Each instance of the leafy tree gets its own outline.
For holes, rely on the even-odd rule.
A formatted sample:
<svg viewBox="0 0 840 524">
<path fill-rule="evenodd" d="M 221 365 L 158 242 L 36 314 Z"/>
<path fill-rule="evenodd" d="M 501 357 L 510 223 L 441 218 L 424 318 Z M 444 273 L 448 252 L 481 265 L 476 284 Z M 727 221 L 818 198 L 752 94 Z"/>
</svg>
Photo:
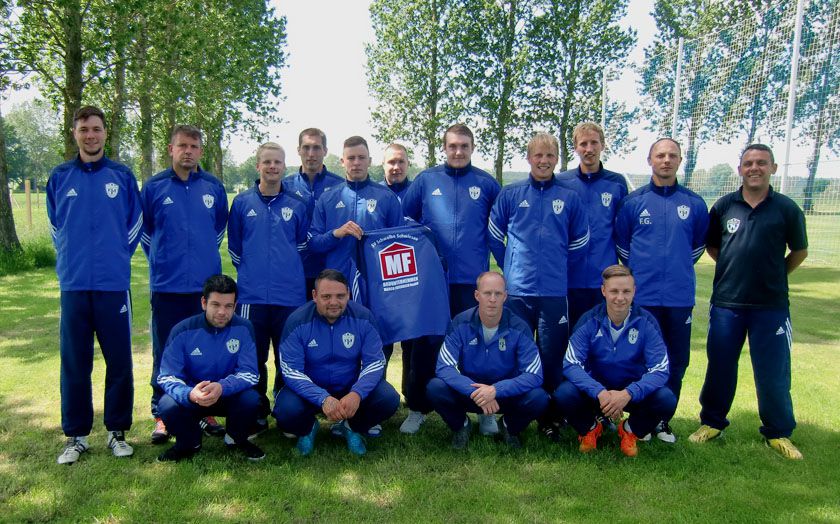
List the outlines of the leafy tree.
<svg viewBox="0 0 840 524">
<path fill-rule="evenodd" d="M 464 9 L 460 2 L 452 0 L 374 0 L 369 7 L 376 42 L 366 46 L 369 91 L 376 101 L 371 116 L 376 129 L 375 138 L 382 142 L 403 141 L 425 149 L 425 163 L 428 168 L 436 163 L 436 154 L 440 147 L 442 131 L 450 124 L 459 119 L 463 112 L 463 95 L 457 83 L 457 72 L 465 54 L 462 39 Z"/>
<path fill-rule="evenodd" d="M 3 116 L 3 110 L 2 106 L 3 98 L 2 94 L 11 84 L 9 73 L 12 69 L 11 60 L 7 44 L 0 40 L 0 251 L 9 252 L 20 251 L 21 247 L 16 232 L 9 190 L 8 175 L 8 168 L 6 160 L 6 126 Z M 7 20 L 9 16 L 8 1 L 0 0 L 0 18 Z"/>
<path fill-rule="evenodd" d="M 53 167 L 62 162 L 63 144 L 59 129 L 60 115 L 51 108 L 48 102 L 37 99 L 31 102 L 26 102 L 10 110 L 6 116 L 7 127 L 12 128 L 15 145 L 15 156 L 11 172 L 17 180 L 31 179 L 38 185 L 45 185 L 49 174 Z"/>
</svg>

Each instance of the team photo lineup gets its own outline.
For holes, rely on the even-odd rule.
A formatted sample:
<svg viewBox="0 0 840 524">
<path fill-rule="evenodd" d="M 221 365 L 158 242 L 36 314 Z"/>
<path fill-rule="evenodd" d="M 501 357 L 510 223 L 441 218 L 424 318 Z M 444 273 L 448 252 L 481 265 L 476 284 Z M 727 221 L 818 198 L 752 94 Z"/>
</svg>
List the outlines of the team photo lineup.
<svg viewBox="0 0 840 524">
<path fill-rule="evenodd" d="M 650 182 L 635 189 L 601 162 L 606 137 L 594 122 L 579 122 L 572 135 L 579 166 L 557 174 L 560 146 L 553 135 L 537 131 L 527 144 L 528 178 L 505 185 L 472 164 L 475 136 L 465 124 L 453 124 L 441 135 L 445 162 L 408 179 L 409 151 L 398 142 L 386 146 L 381 162 L 386 180 L 374 182 L 368 174 L 374 160 L 364 137 L 350 136 L 339 145 L 343 174 L 326 170 L 327 136 L 317 128 L 302 129 L 297 140 L 301 169 L 286 176 L 287 150 L 271 141 L 256 149 L 256 182 L 229 201 L 223 183 L 200 166 L 205 137 L 194 125 L 175 125 L 167 147 L 172 166 L 139 185 L 131 169 L 104 156 L 107 117 L 99 107 L 83 106 L 72 117 L 78 155 L 52 170 L 45 190 L 60 292 L 61 426 L 66 439 L 57 464 L 74 464 L 92 447 L 94 338 L 105 363 L 103 422 L 111 454 L 129 458 L 135 451 L 125 438 L 133 423 L 135 388 L 142 398 L 150 390 L 151 444 L 164 445 L 156 460 L 175 463 L 200 453 L 203 437 L 220 437 L 231 452 L 253 462 L 266 458 L 254 437 L 287 439 L 302 457 L 317 453 L 317 442 L 328 434 L 344 439 L 349 454 L 364 456 L 404 400 L 407 411 L 398 431 L 411 439 L 435 413 L 451 431 L 447 446 L 464 451 L 475 434 L 494 438 L 510 451 L 529 446 L 522 432 L 534 422 L 535 437 L 558 443 L 576 433 L 579 453 L 597 453 L 600 437 L 616 441 L 623 456 L 636 457 L 651 440 L 697 447 L 723 435 L 736 393 L 739 357 L 748 339 L 755 382 L 761 437 L 770 449 L 789 460 L 804 458 L 791 439 L 796 424 L 791 396 L 791 326 L 788 277 L 808 256 L 805 217 L 798 204 L 769 185 L 777 166 L 772 149 L 762 144 L 749 144 L 735 160 L 741 186 L 709 207 L 701 196 L 676 181 L 683 153 L 677 140 L 662 137 L 649 145 Z M 715 263 L 698 428 L 689 435 L 677 435 L 671 427 L 689 362 L 696 289 L 695 265 L 705 252 Z M 131 260 L 139 244 L 149 264 L 152 376 L 133 376 Z M 402 378 L 397 388 L 385 379 L 395 344 L 401 346 Z M 220 249 L 225 238 L 235 275 L 223 275 Z"/>
</svg>

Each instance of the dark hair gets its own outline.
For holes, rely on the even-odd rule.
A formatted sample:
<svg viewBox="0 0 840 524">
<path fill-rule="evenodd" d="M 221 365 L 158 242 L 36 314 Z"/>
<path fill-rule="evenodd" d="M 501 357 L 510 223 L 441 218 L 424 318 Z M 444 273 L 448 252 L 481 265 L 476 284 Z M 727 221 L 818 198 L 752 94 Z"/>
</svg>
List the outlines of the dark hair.
<svg viewBox="0 0 840 524">
<path fill-rule="evenodd" d="M 657 139 L 650 147 L 648 155 L 648 158 L 650 158 L 654 147 L 659 143 L 665 141 L 669 141 L 675 144 L 680 152 L 681 156 L 681 144 L 676 140 L 670 137 L 663 137 Z"/>
<path fill-rule="evenodd" d="M 222 294 L 228 294 L 233 293 L 235 298 L 238 296 L 238 291 L 236 282 L 229 276 L 222 274 L 218 274 L 210 277 L 204 282 L 202 294 L 205 300 L 209 299 L 210 294 L 214 292 Z"/>
<path fill-rule="evenodd" d="M 104 112 L 100 108 L 90 105 L 80 107 L 74 112 L 73 119 L 73 126 L 75 129 L 76 123 L 80 120 L 85 120 L 91 117 L 95 116 L 100 118 L 102 122 L 104 128 L 106 125 Z"/>
<path fill-rule="evenodd" d="M 316 290 L 319 286 L 320 281 L 324 280 L 328 280 L 338 282 L 344 284 L 349 290 L 349 285 L 347 280 L 343 273 L 337 270 L 333 269 L 323 269 L 318 275 L 315 280 L 314 286 Z"/>
<path fill-rule="evenodd" d="M 320 138 L 323 146 L 325 149 L 327 146 L 327 140 L 326 136 L 324 132 L 317 128 L 307 128 L 300 132 L 299 137 L 299 146 L 302 145 L 302 140 L 304 136 L 316 136 Z"/>
<path fill-rule="evenodd" d="M 633 277 L 632 270 L 627 266 L 616 264 L 609 266 L 603 270 L 602 275 L 602 283 L 604 283 L 611 278 L 618 277 Z"/>
<path fill-rule="evenodd" d="M 770 157 L 771 163 L 775 164 L 774 155 L 770 147 L 764 144 L 756 143 L 747 146 L 741 153 L 738 163 L 748 151 L 753 150 L 767 152 Z"/>
<path fill-rule="evenodd" d="M 180 134 L 187 136 L 194 139 L 198 140 L 200 145 L 203 145 L 203 140 L 202 133 L 197 127 L 190 125 L 182 125 L 184 124 L 174 126 L 170 135 L 170 144 L 173 144 L 176 136 Z"/>
<path fill-rule="evenodd" d="M 369 148 L 368 144 L 364 138 L 360 136 L 351 136 L 344 141 L 343 146 L 345 148 L 355 147 L 362 145 L 369 151 Z"/>
<path fill-rule="evenodd" d="M 473 147 L 475 142 L 473 133 L 467 125 L 461 123 L 457 123 L 447 128 L 443 135 L 443 140 L 444 148 L 446 145 L 446 135 L 450 133 L 455 134 L 468 136 L 470 138 L 471 144 Z"/>
</svg>

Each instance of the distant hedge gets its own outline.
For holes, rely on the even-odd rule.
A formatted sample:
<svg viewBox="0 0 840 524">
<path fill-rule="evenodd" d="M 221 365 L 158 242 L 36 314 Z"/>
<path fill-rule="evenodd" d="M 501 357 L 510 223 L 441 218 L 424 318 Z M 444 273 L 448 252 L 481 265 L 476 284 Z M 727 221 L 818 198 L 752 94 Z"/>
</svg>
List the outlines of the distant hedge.
<svg viewBox="0 0 840 524">
<path fill-rule="evenodd" d="M 55 250 L 50 239 L 46 237 L 42 237 L 22 242 L 20 251 L 0 251 L 0 276 L 8 275 L 22 272 L 38 268 L 50 267 L 54 267 L 56 262 L 56 257 Z"/>
</svg>

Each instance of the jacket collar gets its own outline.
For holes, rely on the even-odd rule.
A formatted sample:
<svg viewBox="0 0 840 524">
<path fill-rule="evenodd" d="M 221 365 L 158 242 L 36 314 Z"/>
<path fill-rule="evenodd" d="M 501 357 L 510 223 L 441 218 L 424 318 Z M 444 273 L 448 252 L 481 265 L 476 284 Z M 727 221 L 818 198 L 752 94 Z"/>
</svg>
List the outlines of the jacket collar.
<svg viewBox="0 0 840 524">
<path fill-rule="evenodd" d="M 451 167 L 448 163 L 444 163 L 444 170 L 447 175 L 455 177 L 462 176 L 470 172 L 472 168 L 471 161 L 463 168 L 455 168 Z"/>
<path fill-rule="evenodd" d="M 599 166 L 598 170 L 594 173 L 584 173 L 579 165 L 577 168 L 577 175 L 580 180 L 587 182 L 592 182 L 602 177 L 603 175 L 603 163 L 599 161 Z"/>
<path fill-rule="evenodd" d="M 393 192 L 398 193 L 404 190 L 408 186 L 409 182 L 408 178 L 406 178 L 401 182 L 397 182 L 392 184 L 388 184 L 386 180 L 386 186 L 390 188 Z"/>
<path fill-rule="evenodd" d="M 191 171 L 188 178 L 188 181 L 192 181 L 200 177 L 203 171 L 198 164 L 195 171 Z M 174 169 L 170 166 L 167 171 L 168 175 L 172 178 L 176 179 L 179 181 L 181 181 Z"/>
<path fill-rule="evenodd" d="M 652 191 L 664 197 L 668 197 L 674 194 L 679 191 L 681 187 L 676 179 L 674 185 L 670 186 L 658 186 L 653 183 L 653 179 L 652 177 L 650 183 L 649 181 L 649 186 Z"/>
<path fill-rule="evenodd" d="M 483 327 L 479 315 L 478 306 L 473 306 L 470 321 L 473 332 L 479 335 L 483 342 Z M 505 306 L 503 306 L 503 311 L 495 338 L 504 334 L 509 330 L 511 313 L 509 309 Z"/>
<path fill-rule="evenodd" d="M 529 182 L 532 187 L 538 190 L 543 190 L 548 188 L 554 185 L 556 181 L 556 175 L 552 174 L 551 178 L 546 181 L 539 181 L 534 178 L 532 174 L 529 173 Z"/>
<path fill-rule="evenodd" d="M 79 154 L 78 153 L 75 160 L 78 167 L 80 167 L 83 171 L 94 172 L 98 171 L 105 165 L 107 161 L 107 157 L 104 155 L 96 161 L 92 162 L 83 162 Z"/>
<path fill-rule="evenodd" d="M 346 181 L 347 186 L 355 191 L 358 191 L 366 187 L 370 184 L 370 176 L 368 176 L 363 180 L 359 181 L 355 181 L 347 180 Z"/>
</svg>

